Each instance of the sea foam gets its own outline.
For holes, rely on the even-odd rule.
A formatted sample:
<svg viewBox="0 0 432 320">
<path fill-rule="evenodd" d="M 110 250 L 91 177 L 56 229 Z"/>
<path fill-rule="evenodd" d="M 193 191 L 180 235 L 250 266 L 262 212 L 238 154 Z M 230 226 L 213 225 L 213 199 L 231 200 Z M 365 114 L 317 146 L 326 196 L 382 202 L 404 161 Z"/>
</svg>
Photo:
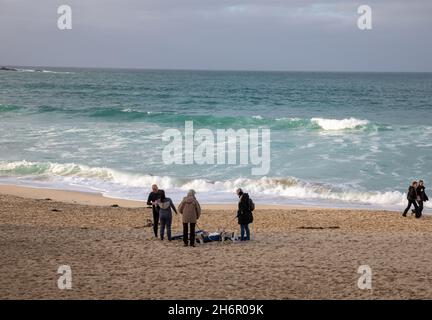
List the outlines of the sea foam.
<svg viewBox="0 0 432 320">
<path fill-rule="evenodd" d="M 325 130 L 333 131 L 361 128 L 366 126 L 370 123 L 369 122 L 368 120 L 362 120 L 351 117 L 351 118 L 344 119 L 340 120 L 336 119 L 316 118 L 311 118 L 311 122 L 316 124 L 320 127 Z"/>
</svg>

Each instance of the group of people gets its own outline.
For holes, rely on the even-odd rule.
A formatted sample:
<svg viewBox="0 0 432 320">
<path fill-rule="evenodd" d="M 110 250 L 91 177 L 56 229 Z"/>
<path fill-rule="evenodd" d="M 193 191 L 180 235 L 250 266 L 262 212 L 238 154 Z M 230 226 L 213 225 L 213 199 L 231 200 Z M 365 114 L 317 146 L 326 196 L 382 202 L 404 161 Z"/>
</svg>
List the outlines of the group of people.
<svg viewBox="0 0 432 320">
<path fill-rule="evenodd" d="M 403 213 L 404 218 L 405 217 L 413 204 L 414 208 L 411 213 L 414 214 L 416 218 L 420 218 L 422 215 L 424 204 L 424 202 L 429 201 L 428 197 L 425 192 L 425 186 L 423 180 L 413 181 L 411 185 L 408 190 L 407 196 L 408 204 L 406 208 Z"/>
<path fill-rule="evenodd" d="M 192 188 L 182 200 L 177 209 L 172 200 L 166 196 L 165 191 L 158 188 L 157 184 L 152 184 L 152 190 L 148 196 L 147 205 L 152 205 L 153 221 L 153 229 L 155 237 L 158 238 L 158 228 L 160 223 L 160 239 L 164 240 L 166 230 L 168 240 L 172 241 L 171 230 L 173 210 L 175 214 L 182 214 L 183 230 L 183 238 L 184 246 L 195 246 L 195 230 L 197 222 L 201 214 L 201 207 L 196 197 L 196 193 Z M 250 230 L 249 226 L 253 221 L 253 213 L 255 206 L 249 195 L 240 188 L 235 191 L 239 198 L 238 207 L 236 218 L 240 227 L 240 241 L 246 241 L 250 240 Z M 417 218 L 421 218 L 425 202 L 429 200 L 425 192 L 425 187 L 423 179 L 418 181 L 413 181 L 408 190 L 407 196 L 408 204 L 402 215 L 406 217 L 409 210 L 413 206 L 412 214 Z"/>
<path fill-rule="evenodd" d="M 187 195 L 182 200 L 177 209 L 172 200 L 166 196 L 165 191 L 158 188 L 157 184 L 152 184 L 152 190 L 148 196 L 147 205 L 152 205 L 153 221 L 153 229 L 155 237 L 158 237 L 158 227 L 160 223 L 160 239 L 164 241 L 165 231 L 166 228 L 167 238 L 171 242 L 171 228 L 173 212 L 176 214 L 180 213 L 182 215 L 183 229 L 183 238 L 184 246 L 195 246 L 195 228 L 198 220 L 201 214 L 201 207 L 196 197 L 196 192 L 192 189 L 188 191 Z M 239 188 L 235 191 L 239 198 L 237 214 L 236 217 L 240 226 L 240 241 L 246 241 L 250 240 L 250 233 L 249 224 L 253 222 L 253 211 L 256 207 L 249 195 Z"/>
</svg>

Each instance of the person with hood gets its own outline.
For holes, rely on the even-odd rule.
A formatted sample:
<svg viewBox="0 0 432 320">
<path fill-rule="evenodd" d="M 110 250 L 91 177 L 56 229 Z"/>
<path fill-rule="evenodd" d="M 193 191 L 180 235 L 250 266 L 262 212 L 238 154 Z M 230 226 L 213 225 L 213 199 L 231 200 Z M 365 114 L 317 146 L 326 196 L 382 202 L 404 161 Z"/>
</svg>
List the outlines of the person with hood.
<svg viewBox="0 0 432 320">
<path fill-rule="evenodd" d="M 419 182 L 417 188 L 416 187 L 417 199 L 418 206 L 419 208 L 418 213 L 416 216 L 416 218 L 420 218 L 422 216 L 422 212 L 424 207 L 424 202 L 428 201 L 429 200 L 427 194 L 426 196 L 424 182 L 423 180 L 419 180 Z"/>
<path fill-rule="evenodd" d="M 190 234 L 189 236 L 190 246 L 195 247 L 195 227 L 198 220 L 201 214 L 201 209 L 200 205 L 195 196 L 195 191 L 191 189 L 188 191 L 187 196 L 183 198 L 178 208 L 181 215 L 182 213 L 183 231 L 183 238 L 184 246 L 188 246 L 188 230 L 190 225 Z"/>
<path fill-rule="evenodd" d="M 239 198 L 238 207 L 237 218 L 240 225 L 241 236 L 240 241 L 246 241 L 250 240 L 250 233 L 249 224 L 253 222 L 253 216 L 252 211 L 254 210 L 254 206 L 253 202 L 249 197 L 248 193 L 244 193 L 240 187 L 236 192 Z"/>
<path fill-rule="evenodd" d="M 158 189 L 158 185 L 154 184 L 152 186 L 152 192 L 150 192 L 148 196 L 147 205 L 152 206 L 153 220 L 153 229 L 155 237 L 157 238 L 158 234 L 159 214 L 160 207 L 157 204 L 157 200 L 160 200 L 163 190 Z"/>
<path fill-rule="evenodd" d="M 405 217 L 411 206 L 412 205 L 414 205 L 416 216 L 417 217 L 419 217 L 419 208 L 416 201 L 417 201 L 417 185 L 418 185 L 416 181 L 413 181 L 410 187 L 409 187 L 407 195 L 408 205 L 404 211 L 402 216 Z"/>
<path fill-rule="evenodd" d="M 171 231 L 172 217 L 172 213 L 171 208 L 177 214 L 178 214 L 176 209 L 171 199 L 166 197 L 164 192 L 163 189 L 161 192 L 161 196 L 159 200 L 157 200 L 157 203 L 160 208 L 159 212 L 160 226 L 160 236 L 162 241 L 164 238 L 164 236 L 165 226 L 167 230 L 167 237 L 170 242 L 171 240 Z"/>
</svg>

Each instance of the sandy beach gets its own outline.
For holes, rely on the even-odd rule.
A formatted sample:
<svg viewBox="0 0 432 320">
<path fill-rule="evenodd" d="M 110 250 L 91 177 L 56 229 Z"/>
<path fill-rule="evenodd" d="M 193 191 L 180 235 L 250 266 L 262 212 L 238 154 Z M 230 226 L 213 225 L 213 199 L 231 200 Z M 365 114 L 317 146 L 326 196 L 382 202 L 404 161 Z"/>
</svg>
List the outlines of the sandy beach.
<svg viewBox="0 0 432 320">
<path fill-rule="evenodd" d="M 163 241 L 152 238 L 152 230 L 144 225 L 151 216 L 151 210 L 141 203 L 107 198 L 94 194 L 5 186 L 0 186 L 0 245 L 1 249 L 0 280 L 0 299 L 359 299 L 432 299 L 432 234 L 432 219 L 428 216 L 418 219 L 412 217 L 402 218 L 399 212 L 334 209 L 277 207 L 257 205 L 252 228 L 253 240 L 247 243 L 212 243 L 184 248 L 181 241 Z M 198 226 L 209 231 L 217 231 L 220 227 L 230 231 L 238 231 L 233 205 L 205 206 Z M 60 290 L 57 286 L 57 270 L 60 265 L 70 265 L 72 272 L 72 290 Z M 360 276 L 357 272 L 359 265 L 369 265 L 372 270 L 372 290 L 360 290 L 356 284 Z M 181 231 L 181 217 L 175 216 L 173 223 L 173 234 Z"/>
</svg>

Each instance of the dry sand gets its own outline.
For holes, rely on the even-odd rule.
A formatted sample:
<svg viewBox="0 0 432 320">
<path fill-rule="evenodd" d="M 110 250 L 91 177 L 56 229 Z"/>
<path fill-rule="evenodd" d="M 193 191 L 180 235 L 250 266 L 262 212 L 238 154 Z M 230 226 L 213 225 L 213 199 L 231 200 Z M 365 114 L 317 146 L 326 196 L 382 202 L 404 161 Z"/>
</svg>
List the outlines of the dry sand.
<svg viewBox="0 0 432 320">
<path fill-rule="evenodd" d="M 151 209 L 140 207 L 143 203 L 104 198 L 98 195 L 59 191 L 2 186 L 0 190 L 0 299 L 341 299 L 379 299 L 390 298 L 403 299 L 432 298 L 432 218 L 428 216 L 418 220 L 411 217 L 403 218 L 396 212 L 309 208 L 265 207 L 257 205 L 252 228 L 254 239 L 246 243 L 213 243 L 184 248 L 181 241 L 163 241 L 152 239 L 152 229 L 144 226 L 151 215 Z M 234 231 L 239 228 L 234 218 L 233 206 L 206 206 L 199 222 L 200 227 L 213 232 L 220 227 Z M 57 286 L 57 270 L 60 265 L 70 265 L 72 270 L 72 290 L 60 290 Z M 359 275 L 356 270 L 365 263 L 372 268 L 372 290 L 360 290 L 357 285 Z M 173 234 L 181 230 L 180 216 L 174 216 Z M 115 203 L 121 207 L 109 207 Z"/>
</svg>

